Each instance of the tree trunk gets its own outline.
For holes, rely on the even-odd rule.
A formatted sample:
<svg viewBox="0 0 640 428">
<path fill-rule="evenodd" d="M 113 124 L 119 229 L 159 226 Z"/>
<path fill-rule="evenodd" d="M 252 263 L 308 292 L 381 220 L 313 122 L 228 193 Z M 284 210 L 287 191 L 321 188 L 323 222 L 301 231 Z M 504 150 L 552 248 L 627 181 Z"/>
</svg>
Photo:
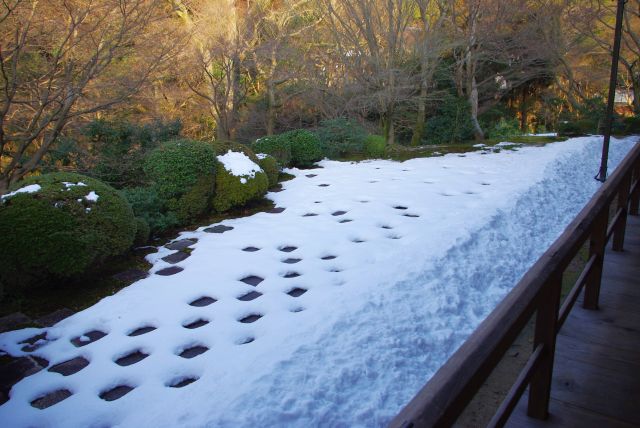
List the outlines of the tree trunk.
<svg viewBox="0 0 640 428">
<path fill-rule="evenodd" d="M 479 123 L 478 118 L 478 90 L 476 80 L 474 75 L 471 80 L 471 90 L 469 93 L 469 101 L 471 108 L 471 120 L 473 128 L 474 136 L 476 140 L 480 141 L 484 140 L 484 133 Z"/>
<path fill-rule="evenodd" d="M 274 135 L 275 119 L 276 114 L 275 109 L 276 108 L 275 89 L 272 80 L 268 80 L 267 83 L 267 94 L 268 98 L 267 115 L 266 132 L 268 136 Z"/>
<path fill-rule="evenodd" d="M 520 129 L 522 133 L 526 133 L 527 129 L 527 119 L 526 96 L 526 88 L 527 87 L 523 86 L 521 94 L 520 107 Z"/>
<path fill-rule="evenodd" d="M 216 141 L 231 141 L 231 137 L 230 132 L 228 125 L 228 111 L 224 110 L 217 116 L 216 127 Z"/>
<path fill-rule="evenodd" d="M 411 146 L 416 146 L 420 145 L 424 133 L 426 113 L 426 107 L 427 85 L 424 79 L 421 84 L 419 101 L 417 114 L 412 137 L 411 142 Z"/>
<path fill-rule="evenodd" d="M 231 73 L 232 73 L 231 80 L 232 89 L 230 98 L 231 105 L 227 115 L 228 121 L 226 128 L 227 128 L 228 140 L 233 140 L 235 137 L 236 126 L 238 122 L 240 105 L 242 97 L 240 88 L 241 72 L 241 61 L 238 52 L 235 52 L 232 58 L 232 62 Z"/>
<path fill-rule="evenodd" d="M 271 52 L 269 72 L 268 78 L 266 83 L 267 87 L 267 96 L 268 100 L 267 113 L 267 120 L 266 129 L 269 136 L 273 135 L 275 126 L 276 110 L 276 103 L 275 84 L 274 79 L 277 63 L 276 52 L 275 48 L 272 48 Z"/>
<path fill-rule="evenodd" d="M 632 76 L 633 81 L 633 85 L 632 89 L 633 93 L 633 104 L 634 114 L 636 115 L 640 115 L 640 76 Z"/>
<path fill-rule="evenodd" d="M 9 184 L 9 178 L 7 177 L 4 177 L 0 178 L 0 196 L 5 194 L 8 192 Z"/>
<path fill-rule="evenodd" d="M 394 131 L 394 125 L 392 115 L 389 113 L 385 113 L 382 118 L 383 134 L 387 145 L 393 145 L 395 140 Z"/>
</svg>

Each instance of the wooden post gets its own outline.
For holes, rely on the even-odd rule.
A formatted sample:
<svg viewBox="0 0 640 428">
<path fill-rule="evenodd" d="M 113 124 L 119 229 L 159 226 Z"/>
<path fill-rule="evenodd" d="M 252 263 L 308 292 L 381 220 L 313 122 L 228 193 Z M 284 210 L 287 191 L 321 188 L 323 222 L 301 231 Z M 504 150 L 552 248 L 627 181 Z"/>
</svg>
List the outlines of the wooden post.
<svg viewBox="0 0 640 428">
<path fill-rule="evenodd" d="M 598 309 L 599 294 L 602 276 L 603 265 L 605 248 L 607 239 L 607 232 L 609 212 L 609 206 L 607 206 L 599 215 L 594 223 L 590 239 L 589 257 L 596 256 L 591 272 L 585 286 L 583 306 L 586 309 Z"/>
<path fill-rule="evenodd" d="M 607 179 L 607 171 L 608 155 L 613 117 L 615 98 L 615 92 L 617 85 L 618 66 L 621 41 L 622 28 L 624 16 L 624 7 L 627 0 L 617 0 L 617 10 L 614 35 L 614 41 L 612 53 L 612 60 L 610 76 L 608 99 L 606 111 L 604 136 L 600 169 L 596 179 L 603 182 Z"/>
<path fill-rule="evenodd" d="M 622 182 L 621 185 L 617 200 L 618 206 L 622 211 L 614 230 L 612 247 L 613 251 L 623 251 L 627 220 L 628 205 L 632 171 L 629 172 Z"/>
<path fill-rule="evenodd" d="M 639 207 L 640 203 L 640 163 L 633 169 L 634 173 L 634 180 L 638 181 L 638 185 L 630 196 L 630 201 L 629 214 L 631 215 L 638 216 Z"/>
<path fill-rule="evenodd" d="M 531 378 L 528 403 L 528 416 L 539 419 L 547 419 L 551 389 L 555 350 L 556 337 L 558 316 L 562 283 L 562 272 L 553 276 L 541 291 L 539 306 L 536 315 L 534 344 L 534 348 L 540 344 L 544 346 L 538 369 Z"/>
</svg>

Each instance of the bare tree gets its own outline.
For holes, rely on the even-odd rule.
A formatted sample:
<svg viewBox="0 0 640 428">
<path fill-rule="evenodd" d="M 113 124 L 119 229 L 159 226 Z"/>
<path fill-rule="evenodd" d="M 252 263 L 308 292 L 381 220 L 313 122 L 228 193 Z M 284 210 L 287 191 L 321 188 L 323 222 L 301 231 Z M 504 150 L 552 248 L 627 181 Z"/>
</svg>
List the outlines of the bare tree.
<svg viewBox="0 0 640 428">
<path fill-rule="evenodd" d="M 456 80 L 459 95 L 467 98 L 471 108 L 471 119 L 476 139 L 485 138 L 477 116 L 483 111 L 498 103 L 503 97 L 522 85 L 533 80 L 549 77 L 555 66 L 553 58 L 545 48 L 543 28 L 553 9 L 546 7 L 544 2 L 523 2 L 519 0 L 451 0 L 449 11 L 458 46 L 454 51 L 456 62 Z"/>
<path fill-rule="evenodd" d="M 67 124 L 80 117 L 109 108 L 128 99 L 145 85 L 172 52 L 175 44 L 161 25 L 167 18 L 162 0 L 47 0 L 18 0 L 11 2 L 3 1 L 1 16 L 0 47 L 0 194 L 5 193 L 11 185 L 36 169 Z"/>
<path fill-rule="evenodd" d="M 413 3 L 409 0 L 323 0 L 329 27 L 333 35 L 336 47 L 346 74 L 356 85 L 354 92 L 357 93 L 356 100 L 364 105 L 367 110 L 375 112 L 380 116 L 386 141 L 391 145 L 395 139 L 394 125 L 395 113 L 399 104 L 411 98 L 415 88 L 410 75 L 403 66 L 407 57 L 405 42 L 406 31 L 413 17 Z"/>
<path fill-rule="evenodd" d="M 417 72 L 419 89 L 415 102 L 417 107 L 416 118 L 411 141 L 411 145 L 415 146 L 419 145 L 423 137 L 425 125 L 427 105 L 428 101 L 433 98 L 432 90 L 434 85 L 434 74 L 443 57 L 445 50 L 451 47 L 447 39 L 444 27 L 446 15 L 446 0 L 416 0 L 417 18 L 412 28 L 415 32 L 414 53 L 418 63 L 418 68 Z"/>
<path fill-rule="evenodd" d="M 249 89 L 248 83 L 250 78 L 244 65 L 250 55 L 255 28 L 254 10 L 248 1 L 246 4 L 229 0 L 219 0 L 207 1 L 202 0 L 192 2 L 189 9 L 189 21 L 193 28 L 192 38 L 196 72 L 188 82 L 192 91 L 205 100 L 215 121 L 217 140 L 233 140 L 240 120 L 240 111 L 245 102 Z"/>
<path fill-rule="evenodd" d="M 267 135 L 273 135 L 278 111 L 292 97 L 298 95 L 297 91 L 291 92 L 285 97 L 278 88 L 293 81 L 302 79 L 307 47 L 304 41 L 305 34 L 316 26 L 320 21 L 312 12 L 312 3 L 308 0 L 300 0 L 286 1 L 268 1 L 258 4 L 254 52 L 254 64 L 259 74 L 257 82 L 264 82 L 266 93 L 267 108 L 266 117 L 266 129 Z"/>
<path fill-rule="evenodd" d="M 613 36 L 615 24 L 616 3 L 603 0 L 588 0 L 574 3 L 569 9 L 570 20 L 568 21 L 577 33 L 593 42 L 601 53 L 605 54 L 607 58 L 604 62 L 607 66 L 610 62 L 610 56 L 612 52 Z M 634 96 L 633 104 L 635 113 L 640 115 L 640 0 L 628 0 L 626 5 L 622 30 L 622 36 L 620 56 L 620 60 L 628 80 L 628 86 L 633 90 Z"/>
</svg>

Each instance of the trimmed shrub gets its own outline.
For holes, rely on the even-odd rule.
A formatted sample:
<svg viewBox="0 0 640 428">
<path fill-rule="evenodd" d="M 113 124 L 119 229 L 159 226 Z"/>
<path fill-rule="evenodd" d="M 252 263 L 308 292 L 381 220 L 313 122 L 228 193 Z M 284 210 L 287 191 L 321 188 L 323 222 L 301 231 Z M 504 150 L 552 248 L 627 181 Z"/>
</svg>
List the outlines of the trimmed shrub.
<svg viewBox="0 0 640 428">
<path fill-rule="evenodd" d="M 270 188 L 278 184 L 279 174 L 279 168 L 277 162 L 275 158 L 269 155 L 265 154 L 258 154 L 258 164 L 267 175 Z"/>
<path fill-rule="evenodd" d="M 351 121 L 345 118 L 336 118 L 338 119 L 325 120 L 320 122 L 320 126 L 315 130 L 315 134 L 318 136 L 324 156 L 331 158 L 339 157 L 354 153 L 363 153 L 365 140 L 367 136 L 367 132 L 361 124 L 355 121 Z"/>
<path fill-rule="evenodd" d="M 146 173 L 153 182 L 160 197 L 168 199 L 177 198 L 184 194 L 188 188 L 194 185 L 201 176 L 215 173 L 215 158 L 216 154 L 213 146 L 208 143 L 190 140 L 176 140 L 165 143 L 150 154 L 145 163 L 144 168 Z"/>
<path fill-rule="evenodd" d="M 375 135 L 370 135 L 366 137 L 364 144 L 364 150 L 366 155 L 371 158 L 381 158 L 385 156 L 385 147 L 386 149 L 385 139 L 383 136 Z"/>
<path fill-rule="evenodd" d="M 322 159 L 323 155 L 320 141 L 315 134 L 307 130 L 300 129 L 286 132 L 275 136 L 264 137 L 255 141 L 253 148 L 255 152 L 264 153 L 274 156 L 282 166 L 308 167 L 313 165 L 313 163 Z"/>
<path fill-rule="evenodd" d="M 295 130 L 282 134 L 282 137 L 290 141 L 291 147 L 291 162 L 292 166 L 301 167 L 310 167 L 316 162 L 322 159 L 323 155 L 319 138 L 312 132 L 305 130 Z"/>
<path fill-rule="evenodd" d="M 253 150 L 257 153 L 264 153 L 273 156 L 281 166 L 286 167 L 290 166 L 291 162 L 291 146 L 289 141 L 282 137 L 282 134 L 275 136 L 268 136 L 258 139 L 253 145 Z"/>
<path fill-rule="evenodd" d="M 193 186 L 178 199 L 170 199 L 167 203 L 168 211 L 174 214 L 177 219 L 179 224 L 187 224 L 208 211 L 210 207 L 210 202 L 214 194 L 215 176 L 209 175 L 204 175 L 199 178 Z"/>
<path fill-rule="evenodd" d="M 225 154 L 218 157 L 218 164 L 215 177 L 216 192 L 212 202 L 213 208 L 219 212 L 227 211 L 231 208 L 245 205 L 248 201 L 262 197 L 266 192 L 269 185 L 269 181 L 266 173 L 244 153 L 240 152 L 229 151 Z M 233 171 L 234 167 L 240 169 L 241 173 L 237 175 L 233 175 L 239 171 Z"/>
<path fill-rule="evenodd" d="M 240 143 L 230 142 L 219 142 L 214 142 L 214 147 L 217 155 L 222 155 L 226 154 L 230 150 L 236 152 L 241 152 L 251 159 L 254 163 L 258 163 L 259 159 L 254 151 L 249 147 L 245 145 Z"/>
<path fill-rule="evenodd" d="M 148 225 L 152 234 L 159 233 L 178 225 L 179 222 L 174 212 L 168 212 L 165 201 L 160 198 L 153 187 L 138 187 L 123 190 L 123 194 L 129 202 L 136 217 L 142 218 Z"/>
<path fill-rule="evenodd" d="M 136 217 L 136 232 L 134 242 L 135 245 L 140 246 L 144 245 L 148 242 L 150 235 L 150 228 L 148 224 L 144 219 L 140 217 Z"/>
<path fill-rule="evenodd" d="M 150 154 L 145 163 L 144 168 L 160 199 L 164 200 L 169 211 L 174 213 L 179 223 L 184 224 L 196 218 L 207 210 L 214 191 L 216 154 L 213 146 L 208 143 L 190 140 L 177 140 L 165 143 Z"/>
<path fill-rule="evenodd" d="M 132 246 L 136 232 L 136 221 L 131 207 L 120 193 L 110 186 L 98 180 L 78 174 L 66 173 L 52 173 L 28 178 L 12 189 L 16 192 L 6 194 L 0 201 L 0 235 L 3 239 L 3 250 L 0 254 L 0 275 L 6 284 L 15 284 L 23 281 L 30 282 L 24 278 L 68 277 L 83 272 L 93 265 L 111 256 L 122 254 Z M 29 188 L 36 190 L 32 193 L 24 192 Z"/>
</svg>

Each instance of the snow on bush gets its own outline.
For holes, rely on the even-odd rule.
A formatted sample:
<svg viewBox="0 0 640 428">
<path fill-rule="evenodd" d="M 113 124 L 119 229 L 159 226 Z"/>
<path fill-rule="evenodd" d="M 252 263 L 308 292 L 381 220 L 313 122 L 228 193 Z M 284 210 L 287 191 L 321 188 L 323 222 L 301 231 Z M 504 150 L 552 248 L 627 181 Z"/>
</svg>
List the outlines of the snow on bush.
<svg viewBox="0 0 640 428">
<path fill-rule="evenodd" d="M 4 244 L 3 249 L 0 253 L 0 279 L 9 284 L 14 284 L 34 278 L 45 278 L 50 275 L 68 276 L 82 272 L 93 264 L 107 257 L 123 253 L 131 246 L 136 230 L 136 226 L 131 208 L 127 202 L 115 189 L 100 181 L 76 174 L 66 173 L 52 173 L 28 178 L 20 189 L 9 194 L 0 205 L 0 231 Z"/>
<path fill-rule="evenodd" d="M 242 206 L 251 200 L 261 197 L 265 194 L 269 184 L 268 178 L 265 172 L 243 152 L 237 151 L 233 151 L 230 149 L 223 155 L 218 156 L 219 167 L 216 172 L 216 192 L 212 202 L 213 207 L 216 211 L 221 212 L 226 211 L 234 207 Z"/>
<path fill-rule="evenodd" d="M 41 188 L 41 186 L 37 184 L 32 184 L 34 185 L 28 185 L 20 188 L 14 191 L 1 196 L 0 200 L 4 201 L 18 194 L 30 193 L 34 193 L 39 191 Z"/>
</svg>

